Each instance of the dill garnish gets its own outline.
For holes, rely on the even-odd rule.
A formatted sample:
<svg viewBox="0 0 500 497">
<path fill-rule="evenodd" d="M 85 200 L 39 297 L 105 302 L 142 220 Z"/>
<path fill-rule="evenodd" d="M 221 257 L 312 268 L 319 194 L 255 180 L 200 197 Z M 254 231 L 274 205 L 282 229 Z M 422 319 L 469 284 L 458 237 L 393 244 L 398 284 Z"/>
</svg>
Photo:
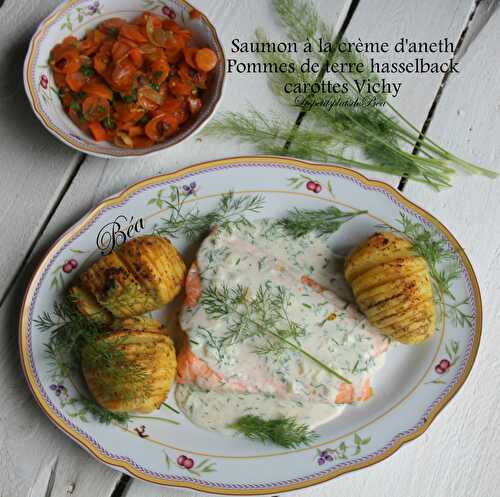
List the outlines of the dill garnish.
<svg viewBox="0 0 500 497">
<path fill-rule="evenodd" d="M 124 394 L 129 400 L 140 398 L 148 395 L 147 373 L 142 367 L 127 361 L 115 340 L 113 344 L 101 339 L 107 332 L 103 326 L 80 314 L 69 298 L 55 304 L 53 313 L 43 312 L 34 322 L 36 327 L 43 332 L 50 333 L 49 341 L 45 346 L 52 368 L 52 375 L 59 381 L 70 380 L 76 387 L 71 377 L 80 373 L 83 358 L 89 366 L 98 368 L 101 374 L 98 379 L 99 387 L 108 392 L 112 396 L 120 389 L 124 390 Z M 78 391 L 78 402 L 83 407 L 75 414 L 84 419 L 85 414 L 91 414 L 100 422 L 108 424 L 114 422 L 122 424 L 127 422 L 132 416 L 126 413 L 113 413 L 100 406 L 92 399 Z"/>
<path fill-rule="evenodd" d="M 230 231 L 245 226 L 252 225 L 246 216 L 249 213 L 258 213 L 264 205 L 264 198 L 260 195 L 245 195 L 237 196 L 232 191 L 222 195 L 215 209 L 203 215 L 197 207 L 185 212 L 183 208 L 187 197 L 182 196 L 179 189 L 175 187 L 168 199 L 160 199 L 161 205 L 170 208 L 169 218 L 163 218 L 160 224 L 155 227 L 155 231 L 158 235 L 175 238 L 180 235 L 184 236 L 190 240 L 195 240 L 207 234 L 211 228 L 215 226 L 219 229 Z"/>
<path fill-rule="evenodd" d="M 315 92 L 314 86 L 321 79 L 317 75 L 300 71 L 286 72 L 273 72 L 269 74 L 272 90 L 288 107 L 297 108 L 308 115 L 300 127 L 293 122 L 272 114 L 267 116 L 254 110 L 247 113 L 226 112 L 206 128 L 208 133 L 220 137 L 234 136 L 243 141 L 255 144 L 261 153 L 292 156 L 310 160 L 343 162 L 362 169 L 378 171 L 424 183 L 436 190 L 451 186 L 451 177 L 455 172 L 455 166 L 467 172 L 495 178 L 497 173 L 474 165 L 449 152 L 426 136 L 397 110 L 386 98 L 379 96 L 379 101 L 390 108 L 393 118 L 386 114 L 380 106 L 366 105 L 329 105 L 328 100 L 339 99 L 343 102 L 374 98 L 366 89 L 357 89 L 356 82 L 367 80 L 372 84 L 379 81 L 379 76 L 369 70 L 364 58 L 358 52 L 337 50 L 339 43 L 344 40 L 334 35 L 333 29 L 326 25 L 311 2 L 300 0 L 273 0 L 273 6 L 292 41 L 301 42 L 311 41 L 314 49 L 309 56 L 314 57 L 323 69 L 334 64 L 350 63 L 357 68 L 363 64 L 363 69 L 350 73 L 337 72 L 335 75 L 346 88 L 347 92 L 340 97 L 328 92 Z M 260 52 L 259 57 L 269 67 L 290 66 L 300 67 L 303 60 L 286 53 Z M 366 159 L 354 160 L 346 149 L 353 146 L 361 149 Z M 328 52 L 319 51 L 319 38 L 331 44 L 333 48 Z M 267 42 L 266 36 L 258 30 L 255 37 L 260 44 Z M 417 145 L 420 153 L 415 155 L 405 149 Z M 301 93 L 285 91 L 284 88 L 301 88 Z"/>
<path fill-rule="evenodd" d="M 461 271 L 456 257 L 454 253 L 448 246 L 445 240 L 437 238 L 436 235 L 427 229 L 420 223 L 412 221 L 408 216 L 401 212 L 399 222 L 401 229 L 390 228 L 391 230 L 401 234 L 411 242 L 416 255 L 420 256 L 426 260 L 429 268 L 429 272 L 435 292 L 435 299 L 443 308 L 446 316 L 452 319 L 453 323 L 462 326 L 466 325 L 470 326 L 472 322 L 472 316 L 463 312 L 460 307 L 470 304 L 468 297 L 458 303 L 451 289 L 451 284 L 460 277 Z M 446 264 L 446 269 L 441 269 L 437 268 L 441 264 Z M 445 300 L 447 296 L 455 302 L 450 303 Z M 388 228 L 385 224 L 383 228 Z"/>
<path fill-rule="evenodd" d="M 240 285 L 230 289 L 227 285 L 217 286 L 213 284 L 203 294 L 200 301 L 206 313 L 214 319 L 226 319 L 227 333 L 220 339 L 224 345 L 230 345 L 242 342 L 250 338 L 257 337 L 262 338 L 264 343 L 255 348 L 255 353 L 262 355 L 274 354 L 278 356 L 287 350 L 293 350 L 305 356 L 329 373 L 346 383 L 351 382 L 314 356 L 302 348 L 299 341 L 305 334 L 305 329 L 288 317 L 287 308 L 290 304 L 290 295 L 282 286 L 274 287 L 261 285 L 253 297 L 248 288 Z"/>
<path fill-rule="evenodd" d="M 282 418 L 273 420 L 265 420 L 257 416 L 251 415 L 245 415 L 229 427 L 241 433 L 247 438 L 260 441 L 264 443 L 271 442 L 286 448 L 295 448 L 304 445 L 310 445 L 319 435 L 310 429 L 307 425 L 298 423 L 295 417 Z"/>
<path fill-rule="evenodd" d="M 311 232 L 315 232 L 320 236 L 328 236 L 336 231 L 346 222 L 359 215 L 366 213 L 367 211 L 363 211 L 345 212 L 333 206 L 324 209 L 314 210 L 295 209 L 290 212 L 287 217 L 277 222 L 294 238 L 299 238 Z"/>
</svg>

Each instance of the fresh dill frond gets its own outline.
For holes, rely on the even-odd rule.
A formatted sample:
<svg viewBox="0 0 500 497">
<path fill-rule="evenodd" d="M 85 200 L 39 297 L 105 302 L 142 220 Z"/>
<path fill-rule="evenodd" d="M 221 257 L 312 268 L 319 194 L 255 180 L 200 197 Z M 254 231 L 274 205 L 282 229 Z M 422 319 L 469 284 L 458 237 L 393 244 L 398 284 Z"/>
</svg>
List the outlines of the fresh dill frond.
<svg viewBox="0 0 500 497">
<path fill-rule="evenodd" d="M 348 212 L 342 211 L 336 207 L 332 206 L 327 208 L 317 210 L 295 209 L 289 213 L 287 217 L 279 221 L 279 224 L 284 227 L 288 234 L 295 238 L 299 238 L 309 233 L 314 232 L 323 237 L 329 236 L 340 228 L 346 222 L 359 215 L 366 213 L 368 211 L 360 211 Z"/>
<path fill-rule="evenodd" d="M 472 326 L 472 316 L 463 311 L 462 307 L 469 304 L 469 297 L 457 302 L 452 290 L 452 283 L 460 278 L 461 270 L 455 254 L 448 246 L 444 239 L 439 238 L 422 224 L 412 221 L 409 216 L 401 212 L 399 221 L 400 229 L 388 228 L 402 235 L 411 242 L 414 253 L 426 260 L 434 291 L 435 302 L 442 307 L 445 316 L 451 319 L 455 325 L 464 326 Z M 450 298 L 453 302 L 446 302 L 446 297 Z M 380 225 L 387 230 L 386 225 Z"/>
<path fill-rule="evenodd" d="M 359 69 L 352 73 L 337 72 L 334 77 L 347 88 L 347 92 L 341 96 L 314 88 L 325 78 L 324 73 L 312 74 L 298 70 L 287 72 L 273 71 L 268 73 L 269 82 L 273 92 L 288 107 L 302 111 L 306 117 L 299 126 L 292 120 L 272 114 L 266 116 L 255 111 L 223 114 L 206 129 L 206 133 L 222 137 L 231 136 L 255 145 L 258 151 L 265 154 L 282 155 L 326 162 L 338 162 L 362 169 L 381 172 L 414 180 L 425 184 L 438 191 L 451 185 L 451 178 L 458 167 L 469 173 L 495 178 L 499 174 L 475 165 L 458 157 L 445 149 L 426 136 L 394 107 L 386 96 L 378 95 L 378 105 L 348 105 L 358 99 L 373 98 L 365 89 L 358 88 L 355 83 L 364 79 L 372 84 L 380 80 L 379 75 L 371 71 L 363 55 L 353 50 L 337 50 L 339 44 L 349 41 L 334 34 L 333 28 L 325 23 L 316 8 L 309 0 L 273 0 L 273 6 L 290 39 L 297 42 L 311 42 L 314 49 L 308 56 L 317 59 L 323 71 L 334 63 L 341 64 L 347 63 Z M 290 54 L 264 51 L 257 54 L 267 67 L 293 66 L 298 68 L 303 61 L 303 57 Z M 330 43 L 333 48 L 329 51 L 319 51 L 319 38 Z M 263 43 L 268 41 L 262 30 L 256 30 L 256 42 Z M 359 148 L 363 153 L 365 159 L 353 159 L 352 148 Z M 418 146 L 419 154 L 414 154 L 406 150 Z M 342 100 L 341 104 L 329 103 L 333 98 Z M 382 105 L 390 108 L 391 115 L 383 111 Z"/>
<path fill-rule="evenodd" d="M 317 439 L 319 435 L 304 424 L 300 424 L 294 417 L 289 417 L 272 420 L 266 420 L 260 417 L 253 415 L 247 415 L 242 417 L 229 427 L 241 433 L 247 438 L 265 443 L 272 443 L 287 448 L 296 448 L 303 445 L 310 445 Z"/>
<path fill-rule="evenodd" d="M 200 302 L 207 314 L 212 318 L 225 320 L 227 331 L 222 340 L 220 345 L 225 346 L 243 342 L 247 339 L 257 337 L 261 338 L 263 343 L 255 347 L 255 354 L 273 354 L 278 356 L 287 350 L 292 350 L 307 357 L 330 374 L 347 383 L 352 383 L 312 354 L 302 348 L 299 340 L 305 335 L 306 331 L 301 325 L 291 320 L 288 315 L 287 308 L 290 304 L 290 295 L 284 287 L 273 287 L 269 285 L 261 285 L 252 297 L 249 288 L 239 285 L 231 289 L 226 285 L 218 285 L 212 284 L 203 292 Z"/>
<path fill-rule="evenodd" d="M 117 347 L 102 339 L 109 332 L 103 326 L 87 318 L 77 310 L 70 298 L 66 298 L 61 302 L 54 304 L 54 309 L 52 313 L 44 312 L 34 321 L 36 327 L 42 332 L 51 334 L 45 346 L 45 350 L 51 364 L 53 377 L 62 382 L 67 378 L 72 382 L 72 376 L 80 374 L 82 363 L 85 359 L 86 366 L 100 371 L 96 380 L 103 392 L 107 392 L 111 396 L 121 389 L 129 400 L 146 397 L 148 393 L 149 384 L 146 371 L 140 366 L 127 361 L 122 351 Z M 83 418 L 85 414 L 91 414 L 100 422 L 108 423 L 113 421 L 121 423 L 128 421 L 128 415 L 120 413 L 113 413 L 98 405 L 96 401 L 78 391 L 78 401 L 83 408 L 75 414 Z"/>
<path fill-rule="evenodd" d="M 159 235 L 175 238 L 181 235 L 190 240 L 197 240 L 208 233 L 215 226 L 223 230 L 229 230 L 251 224 L 248 218 L 248 214 L 261 212 L 266 199 L 261 195 L 237 195 L 231 191 L 221 195 L 218 203 L 214 210 L 204 214 L 196 207 L 186 211 L 184 205 L 187 197 L 181 195 L 177 187 L 174 194 L 168 199 L 161 200 L 170 210 L 168 218 L 163 218 L 160 224 L 155 227 L 155 232 Z"/>
</svg>

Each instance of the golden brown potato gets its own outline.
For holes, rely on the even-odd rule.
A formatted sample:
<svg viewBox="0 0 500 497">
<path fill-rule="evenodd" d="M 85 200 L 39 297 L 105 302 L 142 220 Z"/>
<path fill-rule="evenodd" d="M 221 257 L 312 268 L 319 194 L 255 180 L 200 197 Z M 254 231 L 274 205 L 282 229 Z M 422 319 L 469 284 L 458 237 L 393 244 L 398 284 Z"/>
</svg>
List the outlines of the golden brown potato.
<svg viewBox="0 0 500 497">
<path fill-rule="evenodd" d="M 81 277 L 79 286 L 73 293 L 93 296 L 98 304 L 115 317 L 122 318 L 140 315 L 159 308 L 168 303 L 181 291 L 186 271 L 186 266 L 175 248 L 170 241 L 158 236 L 150 235 L 135 238 L 122 245 L 118 249 L 95 262 Z M 86 310 L 85 305 L 77 303 L 78 308 Z"/>
<path fill-rule="evenodd" d="M 78 286 L 74 286 L 69 289 L 69 295 L 71 300 L 75 305 L 79 312 L 87 318 L 100 324 L 107 325 L 112 321 L 112 315 L 104 308 L 99 304 L 94 296 L 83 288 Z"/>
<path fill-rule="evenodd" d="M 376 233 L 356 248 L 347 258 L 345 268 L 345 276 L 352 288 L 356 301 L 372 325 L 376 326 L 381 332 L 403 343 L 410 344 L 420 343 L 435 333 L 436 314 L 431 281 L 427 264 L 423 258 L 415 255 L 410 242 L 391 233 Z"/>
<path fill-rule="evenodd" d="M 157 331 L 131 331 L 127 330 L 114 332 L 99 339 L 95 344 L 89 345 L 82 350 L 82 370 L 90 391 L 98 404 L 111 412 L 133 412 L 148 413 L 160 407 L 166 398 L 174 381 L 177 366 L 175 350 L 172 340 L 168 336 Z"/>
</svg>

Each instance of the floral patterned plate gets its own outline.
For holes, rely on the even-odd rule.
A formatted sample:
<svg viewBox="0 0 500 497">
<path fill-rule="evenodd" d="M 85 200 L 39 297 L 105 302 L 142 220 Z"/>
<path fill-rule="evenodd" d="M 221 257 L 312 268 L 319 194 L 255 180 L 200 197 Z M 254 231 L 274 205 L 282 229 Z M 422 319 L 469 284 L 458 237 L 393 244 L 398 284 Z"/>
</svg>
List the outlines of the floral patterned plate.
<svg viewBox="0 0 500 497">
<path fill-rule="evenodd" d="M 25 296 L 20 321 L 20 346 L 23 365 L 28 382 L 41 408 L 56 425 L 101 461 L 146 481 L 221 494 L 273 494 L 314 485 L 350 471 L 374 464 L 393 453 L 404 443 L 422 434 L 467 378 L 478 349 L 481 330 L 481 303 L 478 285 L 469 261 L 457 241 L 441 223 L 386 184 L 369 180 L 360 174 L 340 167 L 310 164 L 296 160 L 267 157 L 242 157 L 196 165 L 177 172 L 144 180 L 105 200 L 59 238 L 50 249 L 33 276 Z M 363 405 L 351 406 L 339 417 L 318 429 L 319 437 L 312 446 L 288 450 L 198 428 L 182 415 L 165 406 L 151 415 L 133 418 L 124 426 L 98 423 L 78 395 L 78 381 L 55 374 L 48 360 L 45 348 L 48 336 L 35 327 L 35 319 L 53 307 L 75 275 L 90 262 L 131 237 L 159 230 L 176 207 L 181 213 L 196 210 L 201 215 L 214 209 L 221 195 L 229 191 L 236 196 L 258 193 L 265 199 L 262 209 L 250 217 L 281 217 L 294 207 L 316 209 L 334 205 L 344 210 L 367 210 L 366 214 L 354 217 L 332 236 L 331 245 L 342 254 L 380 228 L 402 229 L 402 220 L 427 234 L 449 252 L 450 258 L 437 269 L 450 275 L 450 295 L 442 297 L 442 307 L 446 312 L 434 337 L 420 346 L 395 345 L 389 350 L 386 364 L 375 378 L 375 396 Z M 173 242 L 189 262 L 196 247 L 180 234 Z M 172 393 L 167 404 L 176 408 Z M 167 311 L 163 318 L 173 315 Z"/>
<path fill-rule="evenodd" d="M 194 7 L 184 0 L 67 0 L 57 7 L 40 25 L 31 40 L 25 60 L 23 73 L 25 90 L 36 116 L 51 133 L 68 145 L 80 151 L 104 158 L 126 158 L 151 155 L 179 143 L 201 129 L 213 114 L 221 98 L 225 81 L 224 52 L 214 27 L 202 13 L 194 19 L 189 16 Z M 143 11 L 151 11 L 163 17 L 167 17 L 188 28 L 193 34 L 193 39 L 196 44 L 212 48 L 217 54 L 220 62 L 214 72 L 213 80 L 203 96 L 204 106 L 194 119 L 189 120 L 177 133 L 163 142 L 144 149 L 126 149 L 107 142 L 96 142 L 78 128 L 66 114 L 60 101 L 52 73 L 48 65 L 49 56 L 53 47 L 67 36 L 75 36 L 80 39 L 88 30 L 93 28 L 108 18 L 117 17 L 129 20 L 135 18 Z"/>
</svg>

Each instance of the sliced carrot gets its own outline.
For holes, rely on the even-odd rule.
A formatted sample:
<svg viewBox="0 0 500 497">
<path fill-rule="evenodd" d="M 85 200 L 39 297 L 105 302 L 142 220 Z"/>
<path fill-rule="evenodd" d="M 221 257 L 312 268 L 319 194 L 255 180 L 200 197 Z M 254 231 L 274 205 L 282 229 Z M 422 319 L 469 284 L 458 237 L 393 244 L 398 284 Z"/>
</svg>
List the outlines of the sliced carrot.
<svg viewBox="0 0 500 497">
<path fill-rule="evenodd" d="M 160 58 L 154 62 L 151 66 L 151 70 L 154 81 L 158 84 L 162 83 L 166 80 L 169 75 L 170 71 L 170 67 L 167 61 L 163 58 Z"/>
<path fill-rule="evenodd" d="M 102 83 L 96 82 L 89 82 L 81 88 L 87 95 L 91 95 L 103 98 L 107 100 L 113 100 L 113 91 L 106 85 Z"/>
<path fill-rule="evenodd" d="M 144 35 L 139 28 L 139 26 L 132 24 L 123 24 L 120 29 L 120 35 L 128 39 L 136 42 L 143 43 L 147 42 L 148 40 L 147 36 Z"/>
<path fill-rule="evenodd" d="M 66 74 L 66 82 L 68 86 L 71 90 L 75 92 L 79 92 L 85 84 L 86 83 L 86 79 L 84 75 L 78 71 L 72 73 Z"/>
<path fill-rule="evenodd" d="M 184 58 L 187 64 L 192 68 L 197 69 L 197 67 L 195 61 L 195 56 L 199 49 L 192 47 L 189 48 L 184 48 L 183 51 Z"/>
<path fill-rule="evenodd" d="M 173 134 L 177 131 L 179 125 L 179 121 L 172 115 L 164 114 L 155 117 L 148 122 L 145 127 L 145 132 L 146 136 L 152 140 L 157 142 L 162 141 Z"/>
<path fill-rule="evenodd" d="M 98 53 L 94 58 L 94 67 L 97 73 L 101 75 L 104 75 L 107 69 L 109 62 L 110 62 L 109 55 L 102 53 Z"/>
<path fill-rule="evenodd" d="M 141 68 L 144 62 L 144 58 L 142 53 L 140 49 L 136 47 L 135 47 L 130 50 L 129 55 L 130 58 L 132 62 L 136 68 Z"/>
<path fill-rule="evenodd" d="M 89 129 L 91 132 L 93 136 L 96 141 L 105 141 L 107 138 L 107 133 L 104 127 L 98 122 L 90 122 L 88 125 Z"/>
<path fill-rule="evenodd" d="M 98 29 L 104 33 L 108 35 L 112 36 L 118 33 L 119 29 L 127 22 L 120 18 L 111 18 L 104 21 L 99 25 Z"/>
<path fill-rule="evenodd" d="M 202 48 L 196 53 L 195 58 L 195 62 L 198 69 L 202 71 L 208 72 L 212 70 L 216 67 L 218 60 L 217 56 L 215 52 L 209 48 Z"/>
<path fill-rule="evenodd" d="M 128 130 L 128 133 L 131 138 L 138 136 L 143 134 L 143 130 L 142 126 L 130 126 Z"/>
<path fill-rule="evenodd" d="M 89 96 L 85 98 L 82 104 L 82 111 L 84 116 L 87 121 L 91 122 L 96 121 L 100 121 L 109 115 L 110 111 L 110 106 L 108 100 L 100 97 L 94 96 Z"/>
<path fill-rule="evenodd" d="M 134 24 L 140 25 L 141 26 L 145 26 L 147 23 L 149 18 L 153 19 L 152 20 L 153 26 L 155 28 L 160 28 L 162 25 L 162 20 L 157 16 L 149 12 L 143 12 L 139 17 L 135 19 Z"/>
<path fill-rule="evenodd" d="M 189 84 L 180 80 L 178 77 L 173 77 L 169 82 L 169 88 L 172 94 L 176 96 L 188 96 L 192 94 L 193 87 Z"/>
<path fill-rule="evenodd" d="M 113 88 L 119 91 L 125 92 L 130 90 L 135 78 L 136 69 L 134 65 L 129 61 L 125 59 L 115 65 L 111 74 L 111 81 Z"/>
</svg>

